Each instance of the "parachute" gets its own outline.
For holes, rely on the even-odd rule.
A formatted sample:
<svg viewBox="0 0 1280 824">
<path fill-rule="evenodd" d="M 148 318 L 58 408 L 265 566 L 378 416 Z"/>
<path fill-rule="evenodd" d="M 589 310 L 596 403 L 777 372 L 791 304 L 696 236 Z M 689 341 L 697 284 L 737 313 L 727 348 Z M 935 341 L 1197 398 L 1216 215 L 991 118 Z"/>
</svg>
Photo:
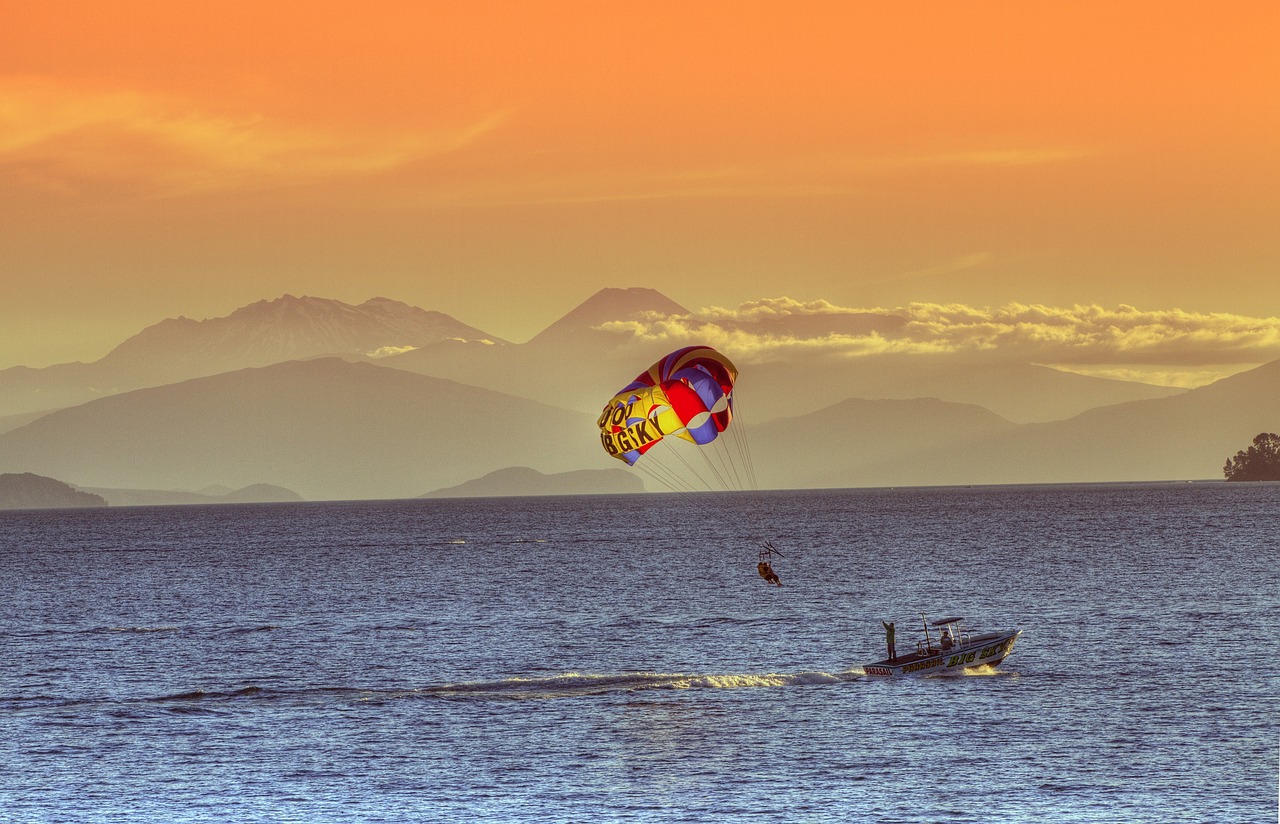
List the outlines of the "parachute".
<svg viewBox="0 0 1280 824">
<path fill-rule="evenodd" d="M 732 391 L 739 372 L 726 357 L 710 347 L 690 346 L 676 351 L 661 359 L 615 395 L 606 405 L 598 421 L 603 448 L 611 455 L 633 466 L 653 447 L 665 438 L 674 436 L 699 445 L 709 444 L 728 428 L 733 417 Z"/>
</svg>

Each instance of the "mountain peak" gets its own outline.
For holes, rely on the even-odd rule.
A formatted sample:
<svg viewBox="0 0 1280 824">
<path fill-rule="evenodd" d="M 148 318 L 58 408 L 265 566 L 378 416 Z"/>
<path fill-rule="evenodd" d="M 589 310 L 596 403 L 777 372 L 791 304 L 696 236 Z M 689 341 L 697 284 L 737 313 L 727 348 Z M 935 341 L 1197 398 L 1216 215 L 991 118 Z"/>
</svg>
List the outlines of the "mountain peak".
<svg viewBox="0 0 1280 824">
<path fill-rule="evenodd" d="M 550 340 L 561 340 L 570 336 L 598 333 L 600 326 L 608 322 L 634 319 L 644 314 L 653 313 L 664 316 L 689 314 L 689 310 L 654 289 L 642 287 L 625 288 L 606 288 L 602 289 L 538 334 L 530 342 L 544 342 Z"/>
<path fill-rule="evenodd" d="M 103 361 L 160 376 L 208 374 L 328 354 L 364 355 L 386 348 L 417 348 L 450 339 L 504 341 L 440 312 L 431 312 L 386 298 L 374 298 L 356 306 L 333 299 L 286 294 L 278 298 L 258 301 L 238 309 L 226 316 L 199 321 L 170 319 L 148 327 L 113 350 Z"/>
</svg>

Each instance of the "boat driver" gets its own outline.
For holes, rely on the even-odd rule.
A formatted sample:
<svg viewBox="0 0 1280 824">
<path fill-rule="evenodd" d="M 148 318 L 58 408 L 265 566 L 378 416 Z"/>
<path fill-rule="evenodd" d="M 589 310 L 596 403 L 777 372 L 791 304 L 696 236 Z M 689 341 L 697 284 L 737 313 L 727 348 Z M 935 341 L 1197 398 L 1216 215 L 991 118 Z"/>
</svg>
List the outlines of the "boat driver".
<svg viewBox="0 0 1280 824">
<path fill-rule="evenodd" d="M 943 632 L 942 630 L 940 645 L 942 650 L 950 650 L 953 646 L 953 639 L 948 628 L 944 627 Z"/>
</svg>

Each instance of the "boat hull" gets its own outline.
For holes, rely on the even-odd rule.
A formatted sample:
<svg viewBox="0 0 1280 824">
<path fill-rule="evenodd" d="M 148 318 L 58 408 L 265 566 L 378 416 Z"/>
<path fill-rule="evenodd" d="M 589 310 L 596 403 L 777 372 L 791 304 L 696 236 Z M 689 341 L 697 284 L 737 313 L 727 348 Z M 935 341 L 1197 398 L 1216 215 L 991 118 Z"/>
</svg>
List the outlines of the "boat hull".
<svg viewBox="0 0 1280 824">
<path fill-rule="evenodd" d="M 892 660 L 884 660 L 864 665 L 864 671 L 868 676 L 894 677 L 935 674 L 960 671 L 983 666 L 995 666 L 1011 654 L 1015 643 L 1021 634 L 1021 629 L 1007 632 L 987 634 L 946 651 L 932 650 L 926 654 L 915 653 Z"/>
</svg>

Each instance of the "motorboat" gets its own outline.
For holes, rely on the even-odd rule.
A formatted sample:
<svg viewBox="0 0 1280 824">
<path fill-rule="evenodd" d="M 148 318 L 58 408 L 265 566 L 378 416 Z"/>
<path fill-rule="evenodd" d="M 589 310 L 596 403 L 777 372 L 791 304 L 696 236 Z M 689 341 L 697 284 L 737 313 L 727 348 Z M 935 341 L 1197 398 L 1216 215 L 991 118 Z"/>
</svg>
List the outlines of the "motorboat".
<svg viewBox="0 0 1280 824">
<path fill-rule="evenodd" d="M 994 667 L 1011 654 L 1014 646 L 1022 631 L 1018 629 L 995 632 L 972 633 L 959 625 L 966 619 L 955 617 L 931 622 L 922 614 L 924 637 L 916 641 L 915 649 L 907 654 L 866 664 L 862 668 L 868 676 L 902 676 L 953 673 L 984 666 Z"/>
</svg>

